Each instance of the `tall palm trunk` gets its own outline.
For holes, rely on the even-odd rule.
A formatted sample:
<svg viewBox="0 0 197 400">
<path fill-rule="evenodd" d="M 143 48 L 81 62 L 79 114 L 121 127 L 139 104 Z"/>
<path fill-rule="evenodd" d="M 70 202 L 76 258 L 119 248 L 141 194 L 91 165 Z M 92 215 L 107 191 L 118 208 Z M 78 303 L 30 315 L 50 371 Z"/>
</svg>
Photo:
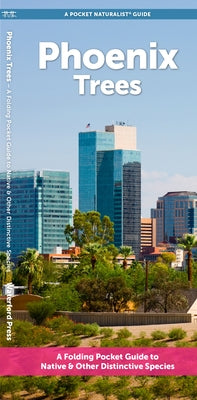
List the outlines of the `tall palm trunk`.
<svg viewBox="0 0 197 400">
<path fill-rule="evenodd" d="M 192 250 L 188 251 L 188 261 L 187 259 L 188 263 L 188 281 L 191 288 L 192 284 L 192 251 L 190 251 Z"/>
</svg>

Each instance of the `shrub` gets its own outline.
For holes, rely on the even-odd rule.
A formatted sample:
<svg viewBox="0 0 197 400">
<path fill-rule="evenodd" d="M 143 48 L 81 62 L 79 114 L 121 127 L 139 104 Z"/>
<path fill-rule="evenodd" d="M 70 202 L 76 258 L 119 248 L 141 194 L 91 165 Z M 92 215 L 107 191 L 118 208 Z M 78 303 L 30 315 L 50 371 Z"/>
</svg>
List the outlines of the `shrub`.
<svg viewBox="0 0 197 400">
<path fill-rule="evenodd" d="M 74 335 L 82 335 L 90 337 L 93 336 L 97 336 L 99 333 L 99 327 L 96 323 L 90 324 L 85 324 L 79 323 L 75 325 L 74 325 L 72 330 Z"/>
<path fill-rule="evenodd" d="M 57 345 L 62 345 L 66 347 L 75 347 L 79 346 L 81 342 L 80 338 L 77 337 L 72 335 L 67 335 L 69 336 L 57 337 L 56 341 Z"/>
<path fill-rule="evenodd" d="M 193 333 L 193 334 L 191 338 L 192 341 L 197 341 L 197 331 L 196 331 L 194 332 Z"/>
<path fill-rule="evenodd" d="M 141 331 L 139 335 L 140 338 L 145 338 L 146 336 L 146 332 L 142 331 Z"/>
<path fill-rule="evenodd" d="M 35 380 L 36 388 L 39 390 L 43 391 L 47 396 L 51 396 L 55 393 L 58 382 L 57 377 L 36 377 Z"/>
<path fill-rule="evenodd" d="M 151 345 L 153 346 L 151 347 L 168 347 L 168 344 L 165 342 L 161 341 L 157 341 Z"/>
<path fill-rule="evenodd" d="M 190 343 L 186 341 L 177 341 L 175 345 L 177 346 L 175 347 L 191 347 L 191 343 Z"/>
<path fill-rule="evenodd" d="M 96 336 L 100 333 L 100 328 L 97 323 L 92 323 L 94 324 L 86 324 L 85 335 L 89 337 Z"/>
<path fill-rule="evenodd" d="M 12 336 L 12 340 L 10 341 L 7 340 L 7 324 L 3 323 L 5 324 L 1 324 L 0 329 L 0 347 L 12 347 L 13 345 L 13 334 Z"/>
<path fill-rule="evenodd" d="M 123 328 L 117 332 L 117 335 L 119 339 L 123 338 L 127 338 L 132 336 L 131 332 L 126 328 Z"/>
<path fill-rule="evenodd" d="M 127 340 L 129 339 L 123 338 L 116 338 L 114 339 L 113 339 L 112 343 L 113 347 L 131 347 L 131 341 Z"/>
<path fill-rule="evenodd" d="M 47 319 L 45 323 L 45 326 L 50 328 L 54 331 L 60 333 L 71 333 L 73 329 L 74 324 L 75 323 L 68 318 L 69 317 L 64 316 L 60 316 L 58 317 L 54 317 L 51 319 Z"/>
<path fill-rule="evenodd" d="M 148 338 L 140 338 L 133 340 L 132 345 L 135 347 L 151 347 L 152 343 L 152 340 Z"/>
<path fill-rule="evenodd" d="M 12 346 L 13 344 L 19 347 L 23 347 L 40 346 L 50 343 L 54 340 L 54 335 L 48 328 L 35 326 L 29 322 L 25 321 L 18 321 L 16 320 L 13 325 L 13 335 Z"/>
<path fill-rule="evenodd" d="M 6 303 L 5 305 L 4 301 L 0 301 L 0 318 L 2 318 L 6 316 Z"/>
<path fill-rule="evenodd" d="M 34 319 L 37 325 L 41 325 L 43 322 L 47 317 L 51 317 L 54 313 L 55 312 L 55 308 L 54 304 L 48 301 L 42 301 L 38 302 L 32 302 L 27 304 L 27 307 L 29 311 L 29 313 L 32 319 Z"/>
<path fill-rule="evenodd" d="M 104 338 L 102 339 L 101 340 L 100 347 L 113 347 L 113 340 L 112 339 Z"/>
<path fill-rule="evenodd" d="M 169 333 L 168 335 L 171 340 L 180 340 L 186 337 L 186 331 L 185 331 L 181 328 L 173 328 Z"/>
<path fill-rule="evenodd" d="M 103 335 L 104 338 L 109 338 L 113 336 L 114 332 L 112 328 L 103 328 L 101 329 L 100 330 L 100 334 Z"/>
<path fill-rule="evenodd" d="M 152 332 L 151 335 L 152 339 L 155 340 L 161 340 L 166 338 L 167 334 L 165 332 L 158 330 L 156 330 Z"/>
</svg>

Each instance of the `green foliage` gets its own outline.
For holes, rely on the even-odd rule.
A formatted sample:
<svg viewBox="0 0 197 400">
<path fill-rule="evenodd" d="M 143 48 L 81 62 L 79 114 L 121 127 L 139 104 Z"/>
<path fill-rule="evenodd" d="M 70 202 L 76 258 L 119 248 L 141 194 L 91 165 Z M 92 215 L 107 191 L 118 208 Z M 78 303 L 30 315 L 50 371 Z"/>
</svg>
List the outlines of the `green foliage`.
<svg viewBox="0 0 197 400">
<path fill-rule="evenodd" d="M 164 348 L 168 347 L 168 345 L 165 341 L 157 341 L 155 342 L 150 346 L 155 347 L 166 347 Z"/>
<path fill-rule="evenodd" d="M 113 347 L 130 347 L 132 346 L 131 341 L 125 338 L 116 338 L 114 339 L 113 340 Z"/>
<path fill-rule="evenodd" d="M 48 301 L 32 302 L 27 304 L 27 306 L 29 313 L 31 317 L 36 323 L 37 325 L 41 325 L 46 319 L 46 318 L 50 317 L 54 314 L 55 310 L 55 305 L 51 302 L 47 300 Z"/>
<path fill-rule="evenodd" d="M 159 377 L 156 379 L 151 387 L 151 390 L 156 399 L 169 399 L 178 392 L 177 391 L 176 379 L 173 377 L 163 376 L 165 377 Z"/>
<path fill-rule="evenodd" d="M 166 338 L 167 336 L 168 335 L 164 332 L 159 330 L 156 330 L 152 332 L 151 335 L 152 339 L 155 340 L 161 340 Z"/>
<path fill-rule="evenodd" d="M 113 336 L 114 332 L 112 328 L 105 327 L 107 328 L 101 328 L 100 330 L 100 334 L 103 335 L 104 338 L 109 338 Z"/>
<path fill-rule="evenodd" d="M 82 278 L 76 286 L 76 290 L 78 291 L 80 298 L 83 304 L 83 309 L 86 311 L 110 311 L 110 307 L 108 305 L 106 298 L 106 292 L 105 283 L 99 278 Z"/>
<path fill-rule="evenodd" d="M 0 318 L 7 316 L 6 315 L 6 306 L 5 302 L 0 300 Z"/>
<path fill-rule="evenodd" d="M 193 400 L 197 400 L 197 377 L 195 376 L 186 376 L 178 378 L 177 379 L 177 385 L 182 395 L 183 396 L 189 399 Z"/>
<path fill-rule="evenodd" d="M 132 289 L 135 294 L 139 294 L 144 292 L 145 273 L 145 269 L 142 267 L 141 263 L 133 262 L 132 265 L 132 267 L 127 269 L 125 272 L 125 279 L 127 283 L 128 286 Z"/>
<path fill-rule="evenodd" d="M 107 300 L 110 307 L 112 311 L 118 312 L 127 307 L 127 303 L 132 297 L 132 291 L 131 289 L 127 287 L 126 283 L 123 277 L 120 277 L 116 276 L 118 277 L 113 277 L 109 279 L 106 285 L 107 296 Z"/>
<path fill-rule="evenodd" d="M 113 394 L 113 390 L 114 388 L 113 384 L 108 377 L 101 377 L 103 378 L 98 378 L 93 386 L 96 393 L 101 394 L 102 394 L 105 400 L 107 400 L 110 395 Z"/>
<path fill-rule="evenodd" d="M 127 400 L 131 399 L 131 390 L 127 388 L 123 388 L 123 389 L 117 391 L 116 394 L 117 400 Z"/>
<path fill-rule="evenodd" d="M 79 323 L 75 325 L 74 325 L 72 330 L 74 335 L 82 335 L 90 337 L 93 336 L 97 336 L 99 333 L 99 327 L 96 323 L 90 324 L 85 324 Z"/>
<path fill-rule="evenodd" d="M 51 288 L 47 290 L 46 295 L 48 297 L 50 297 L 50 301 L 54 304 L 56 310 L 59 311 L 79 311 L 81 308 L 81 303 L 78 292 L 75 289 L 72 285 L 66 284 L 62 284 L 57 286 L 52 286 Z"/>
<path fill-rule="evenodd" d="M 78 376 L 62 376 L 58 381 L 58 383 L 56 389 L 56 394 L 60 396 L 64 396 L 64 399 L 70 398 L 71 394 L 72 396 L 76 395 L 80 387 L 82 380 L 82 378 Z"/>
<path fill-rule="evenodd" d="M 51 319 L 46 320 L 45 325 L 46 327 L 50 328 L 55 332 L 62 333 L 66 334 L 71 333 L 74 325 L 74 322 L 67 317 L 65 316 L 60 316 L 58 317 L 54 317 Z"/>
<path fill-rule="evenodd" d="M 176 255 L 174 253 L 170 252 L 163 252 L 160 256 L 161 260 L 165 263 L 170 267 L 172 262 L 175 262 L 176 258 Z"/>
<path fill-rule="evenodd" d="M 187 341 L 180 341 L 182 340 L 178 341 L 175 343 L 175 346 L 178 348 L 184 347 L 188 348 L 189 347 L 193 347 L 192 344 Z"/>
<path fill-rule="evenodd" d="M 20 399 L 20 396 L 16 393 L 19 392 L 21 390 L 22 386 L 22 378 L 20 377 L 15 377 L 9 376 L 11 377 L 0 377 L 0 395 L 2 399 L 5 393 L 11 393 L 11 399 L 13 400 Z"/>
<path fill-rule="evenodd" d="M 19 321 L 15 320 L 13 326 L 13 336 L 12 345 L 19 347 L 23 347 L 42 346 L 46 344 L 50 343 L 54 341 L 54 334 L 48 329 L 44 327 L 38 327 L 33 325 L 29 322 L 25 321 Z"/>
<path fill-rule="evenodd" d="M 122 339 L 117 338 L 113 339 L 112 339 L 105 338 L 101 339 L 101 347 L 131 347 L 132 345 L 131 341 L 127 340 L 129 339 L 121 338 Z"/>
<path fill-rule="evenodd" d="M 192 341 L 197 341 L 197 331 L 196 331 L 194 332 L 193 333 L 193 334 L 191 338 Z"/>
<path fill-rule="evenodd" d="M 53 396 L 51 395 L 55 394 L 58 380 L 57 381 L 57 377 L 36 377 L 34 380 L 34 385 L 35 385 L 37 390 L 40 390 L 44 392 L 47 396 Z"/>
<path fill-rule="evenodd" d="M 152 394 L 146 389 L 148 388 L 140 387 L 141 388 L 137 387 L 135 387 L 137 388 L 132 388 L 132 395 L 134 399 L 145 400 L 152 400 L 153 398 Z"/>
<path fill-rule="evenodd" d="M 106 338 L 102 338 L 100 342 L 100 347 L 108 347 L 106 348 L 110 347 L 113 347 L 113 339 Z"/>
<path fill-rule="evenodd" d="M 43 259 L 39 254 L 39 252 L 35 249 L 28 248 L 27 250 L 22 252 L 19 263 L 18 276 L 26 277 L 27 281 L 28 289 L 28 293 L 31 294 L 33 289 L 32 288 L 33 283 L 40 284 L 42 279 L 43 269 Z"/>
<path fill-rule="evenodd" d="M 75 242 L 76 246 L 82 247 L 86 244 L 98 242 L 102 245 L 105 245 L 111 242 L 113 242 L 113 238 L 114 234 L 113 224 L 108 216 L 105 216 L 101 219 L 100 213 L 96 211 L 82 212 L 76 209 L 73 219 L 73 226 L 67 225 L 64 232 L 68 243 Z"/>
<path fill-rule="evenodd" d="M 131 247 L 127 246 L 121 246 L 119 250 L 119 252 L 123 257 L 123 268 L 126 269 L 127 267 L 127 259 L 130 255 L 134 254 L 134 253 Z"/>
<path fill-rule="evenodd" d="M 164 312 L 166 313 L 173 310 L 180 311 L 185 310 L 188 304 L 186 297 L 181 294 L 181 289 L 186 288 L 185 282 L 181 279 L 179 274 L 166 266 L 166 264 L 156 263 L 150 267 L 149 276 L 149 283 L 152 287 L 145 294 L 141 296 L 141 301 L 144 302 L 146 298 L 146 310 L 149 311 L 151 310 L 159 312 Z"/>
<path fill-rule="evenodd" d="M 62 346 L 62 345 L 66 347 L 75 347 L 79 346 L 81 342 L 80 338 L 73 335 L 62 336 L 56 335 L 56 342 L 58 346 Z"/>
<path fill-rule="evenodd" d="M 138 338 L 133 340 L 132 345 L 132 346 L 137 347 L 151 347 L 152 345 L 152 340 L 149 338 L 145 338 L 141 337 L 143 338 Z"/>
<path fill-rule="evenodd" d="M 185 250 L 188 254 L 187 264 L 188 280 L 190 286 L 191 288 L 193 278 L 193 274 L 192 257 L 192 249 L 196 247 L 197 247 L 197 240 L 195 235 L 190 234 L 186 234 L 181 238 L 179 240 L 179 246 Z"/>
<path fill-rule="evenodd" d="M 131 337 L 132 335 L 130 331 L 126 328 L 123 328 L 117 332 L 117 335 L 119 339 Z"/>
<path fill-rule="evenodd" d="M 171 340 L 180 340 L 186 337 L 186 331 L 185 331 L 181 328 L 173 328 L 173 329 L 169 331 L 168 335 Z"/>
</svg>

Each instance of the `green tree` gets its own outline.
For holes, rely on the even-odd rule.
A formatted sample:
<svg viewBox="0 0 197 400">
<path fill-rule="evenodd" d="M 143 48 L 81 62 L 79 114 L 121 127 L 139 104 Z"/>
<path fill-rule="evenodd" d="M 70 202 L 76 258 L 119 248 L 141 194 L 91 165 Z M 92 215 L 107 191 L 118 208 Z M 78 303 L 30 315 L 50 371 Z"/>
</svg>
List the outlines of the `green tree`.
<svg viewBox="0 0 197 400">
<path fill-rule="evenodd" d="M 48 301 L 32 302 L 27 304 L 27 306 L 29 313 L 31 317 L 35 321 L 37 325 L 41 325 L 46 319 L 46 318 L 50 317 L 54 314 L 55 310 L 55 305 L 51 302 L 47 300 Z"/>
<path fill-rule="evenodd" d="M 105 284 L 102 279 L 98 278 L 91 278 L 87 277 L 89 278 L 83 278 L 78 282 L 76 286 L 76 290 L 78 291 L 80 298 L 83 303 L 83 309 L 86 311 L 99 311 L 109 311 L 110 309 L 108 303 L 106 299 L 106 289 Z"/>
<path fill-rule="evenodd" d="M 1 287 L 5 284 L 11 282 L 12 278 L 12 273 L 7 267 L 7 254 L 4 252 L 0 252 L 0 287 Z"/>
<path fill-rule="evenodd" d="M 178 240 L 178 242 L 181 248 L 182 248 L 187 252 L 188 256 L 187 260 L 188 274 L 188 280 L 191 288 L 192 284 L 192 249 L 196 247 L 197 247 L 197 239 L 195 235 L 189 234 L 184 234 L 183 237 Z"/>
<path fill-rule="evenodd" d="M 118 312 L 125 308 L 127 306 L 127 302 L 132 299 L 132 291 L 131 289 L 127 287 L 125 280 L 120 276 L 116 276 L 108 279 L 106 286 L 108 304 L 109 304 L 112 311 Z"/>
<path fill-rule="evenodd" d="M 33 280 L 37 281 L 37 282 L 41 280 L 43 271 L 43 260 L 36 249 L 34 249 L 28 248 L 27 250 L 23 252 L 20 258 L 19 267 L 19 274 L 27 277 L 28 293 L 31 294 L 32 292 Z"/>
<path fill-rule="evenodd" d="M 82 250 L 80 257 L 85 259 L 88 260 L 86 261 L 91 263 L 92 271 L 93 269 L 94 271 L 97 260 L 102 253 L 102 248 L 100 243 L 88 243 L 90 244 L 85 244 Z"/>
<path fill-rule="evenodd" d="M 162 261 L 168 265 L 170 267 L 172 262 L 175 262 L 176 258 L 176 255 L 174 253 L 170 252 L 163 252 L 157 260 L 158 260 L 158 259 Z"/>
<path fill-rule="evenodd" d="M 146 305 L 147 311 L 153 310 L 167 313 L 170 309 L 171 310 L 175 309 L 180 311 L 187 307 L 187 301 L 186 297 L 182 295 L 181 290 L 186 287 L 185 283 L 180 279 L 178 274 L 167 267 L 155 264 L 150 272 L 151 276 L 152 287 L 143 295 L 139 296 L 144 303 L 146 297 Z"/>
<path fill-rule="evenodd" d="M 131 255 L 134 254 L 134 253 L 131 247 L 127 246 L 121 246 L 119 250 L 120 253 L 123 257 L 123 268 L 126 269 L 128 264 L 127 262 L 127 258 Z"/>
<path fill-rule="evenodd" d="M 108 216 L 105 216 L 101 219 L 100 213 L 96 211 L 82 212 L 76 209 L 73 219 L 73 226 L 67 225 L 64 232 L 68 243 L 72 243 L 73 240 L 77 246 L 82 247 L 86 244 L 98 242 L 102 245 L 105 245 L 113 241 L 114 231 L 113 224 Z"/>
<path fill-rule="evenodd" d="M 59 311 L 79 311 L 81 308 L 81 302 L 79 294 L 72 283 L 70 284 L 69 284 L 52 285 L 48 287 L 45 293 L 45 297 L 49 297 L 51 302 L 54 304 L 56 310 Z"/>
</svg>

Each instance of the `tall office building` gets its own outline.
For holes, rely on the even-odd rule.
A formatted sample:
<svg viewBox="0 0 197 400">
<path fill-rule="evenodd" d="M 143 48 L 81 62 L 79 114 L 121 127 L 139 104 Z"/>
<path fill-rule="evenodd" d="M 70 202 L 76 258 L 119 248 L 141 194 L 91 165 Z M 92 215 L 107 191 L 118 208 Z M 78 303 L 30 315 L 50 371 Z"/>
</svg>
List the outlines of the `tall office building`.
<svg viewBox="0 0 197 400">
<path fill-rule="evenodd" d="M 169 192 L 162 197 L 158 197 L 156 209 L 151 210 L 151 216 L 156 219 L 157 244 L 164 241 L 175 242 L 177 237 L 182 237 L 186 233 L 197 235 L 197 192 L 181 191 L 176 192 Z"/>
<path fill-rule="evenodd" d="M 11 206 L 10 210 L 11 222 L 11 253 L 12 259 L 16 259 L 19 254 L 27 248 L 35 248 L 41 253 L 52 253 L 55 246 L 61 246 L 65 248 L 67 244 L 64 233 L 65 225 L 71 223 L 72 215 L 72 192 L 70 186 L 69 172 L 59 171 L 35 171 L 16 171 L 11 173 Z M 6 225 L 6 173 L 0 173 L 0 196 L 1 200 L 0 207 L 0 216 L 1 220 L 0 231 L 0 251 L 6 251 L 6 234 L 7 230 Z"/>
<path fill-rule="evenodd" d="M 139 257 L 140 249 L 141 200 L 141 168 L 140 153 L 136 148 L 136 127 L 121 125 L 105 126 L 105 132 L 92 131 L 83 132 L 79 133 L 79 209 L 84 212 L 92 210 L 96 210 L 100 212 L 101 216 L 108 215 L 114 223 L 115 236 L 114 241 L 115 245 L 119 247 L 120 245 L 132 246 L 137 258 Z"/>
<path fill-rule="evenodd" d="M 141 218 L 141 250 L 151 247 L 156 247 L 156 219 L 154 218 Z"/>
</svg>

